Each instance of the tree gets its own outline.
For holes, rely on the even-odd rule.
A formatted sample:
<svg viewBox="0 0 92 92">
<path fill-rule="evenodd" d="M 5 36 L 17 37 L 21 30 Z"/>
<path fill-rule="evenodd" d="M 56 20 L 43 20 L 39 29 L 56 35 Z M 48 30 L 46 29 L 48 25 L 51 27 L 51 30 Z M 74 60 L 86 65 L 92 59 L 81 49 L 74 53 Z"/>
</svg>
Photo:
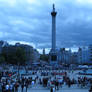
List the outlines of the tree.
<svg viewBox="0 0 92 92">
<path fill-rule="evenodd" d="M 47 61 L 49 60 L 49 56 L 47 55 L 40 55 L 40 60 Z"/>
<path fill-rule="evenodd" d="M 24 49 L 20 47 L 19 46 L 16 50 L 16 59 L 17 57 L 16 62 L 20 64 L 25 64 L 26 60 L 26 54 Z"/>
<path fill-rule="evenodd" d="M 0 64 L 4 62 L 5 62 L 5 58 L 2 56 L 0 56 Z"/>
<path fill-rule="evenodd" d="M 27 56 L 26 58 L 26 56 L 25 49 L 21 47 L 11 46 L 9 47 L 4 47 L 3 50 L 2 54 L 4 57 L 6 62 L 12 64 L 25 64 Z"/>
</svg>

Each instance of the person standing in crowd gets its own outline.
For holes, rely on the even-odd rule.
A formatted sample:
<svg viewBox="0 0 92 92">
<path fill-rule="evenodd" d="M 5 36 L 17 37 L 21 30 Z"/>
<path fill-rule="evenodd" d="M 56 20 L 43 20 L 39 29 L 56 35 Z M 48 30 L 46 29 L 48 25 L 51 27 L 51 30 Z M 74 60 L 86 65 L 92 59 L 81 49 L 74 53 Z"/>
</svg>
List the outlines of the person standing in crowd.
<svg viewBox="0 0 92 92">
<path fill-rule="evenodd" d="M 69 89 L 71 86 L 71 80 L 69 78 L 67 82 L 68 84 Z"/>
<path fill-rule="evenodd" d="M 59 83 L 57 79 L 55 82 L 55 89 L 58 90 L 59 90 Z"/>
<path fill-rule="evenodd" d="M 24 83 L 22 83 L 21 86 L 21 92 L 23 92 L 24 87 Z"/>
<path fill-rule="evenodd" d="M 5 89 L 6 92 L 9 92 L 9 84 L 6 84 Z"/>
<path fill-rule="evenodd" d="M 32 80 L 32 87 L 33 87 L 35 83 L 34 84 L 34 80 Z"/>
<path fill-rule="evenodd" d="M 50 92 L 53 92 L 53 87 L 51 87 L 50 90 Z"/>
<path fill-rule="evenodd" d="M 89 92 L 92 92 L 92 85 L 89 90 Z"/>
<path fill-rule="evenodd" d="M 18 89 L 19 85 L 16 81 L 15 86 L 15 92 L 18 92 Z"/>
<path fill-rule="evenodd" d="M 25 80 L 23 76 L 22 78 L 22 84 L 23 82 L 23 85 Z"/>
<path fill-rule="evenodd" d="M 3 83 L 2 86 L 2 92 L 5 92 L 6 87 L 5 89 L 5 83 Z"/>
<path fill-rule="evenodd" d="M 50 92 L 56 92 L 54 87 L 52 86 L 51 85 Z"/>
<path fill-rule="evenodd" d="M 9 90 L 11 91 L 9 92 L 13 92 L 14 91 L 13 84 L 10 84 Z"/>
<path fill-rule="evenodd" d="M 25 85 L 26 89 L 26 92 L 27 92 L 28 87 L 28 83 L 26 81 Z"/>
</svg>

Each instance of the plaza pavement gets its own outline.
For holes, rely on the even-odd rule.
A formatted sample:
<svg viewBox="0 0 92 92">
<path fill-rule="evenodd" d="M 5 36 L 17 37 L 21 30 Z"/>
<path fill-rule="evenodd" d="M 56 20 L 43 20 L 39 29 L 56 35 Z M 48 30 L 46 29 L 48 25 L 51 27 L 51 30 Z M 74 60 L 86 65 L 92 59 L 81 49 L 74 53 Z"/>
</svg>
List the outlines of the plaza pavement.
<svg viewBox="0 0 92 92">
<path fill-rule="evenodd" d="M 72 86 L 69 88 L 65 85 L 64 84 L 62 88 L 58 88 L 60 89 L 55 91 L 58 92 L 90 92 L 88 90 L 90 89 L 88 88 L 81 88 L 76 85 Z M 43 85 L 39 85 L 38 83 L 36 84 L 32 87 L 29 87 L 27 92 L 50 92 L 50 91 L 51 90 L 46 87 L 41 86 Z M 79 75 L 80 76 L 81 75 L 76 74 L 80 71 L 76 71 L 72 73 L 67 72 L 68 76 L 72 79 L 73 78 L 77 79 Z M 36 75 L 31 75 L 31 77 L 35 78 Z M 21 92 L 21 89 L 20 86 L 18 92 Z M 26 91 L 25 87 L 23 92 L 26 92 Z M 38 76 L 40 76 L 41 77 L 39 73 L 38 72 Z"/>
<path fill-rule="evenodd" d="M 88 88 L 81 88 L 76 85 L 72 86 L 69 88 L 65 85 L 64 84 L 62 88 L 58 88 L 60 89 L 55 91 L 58 92 L 90 92 L 88 90 L 90 89 Z M 32 87 L 29 87 L 27 92 L 50 92 L 50 91 L 51 90 L 46 87 L 41 86 L 43 85 L 36 84 Z M 68 73 L 68 74 L 72 80 L 72 78 L 76 78 L 75 79 L 78 77 L 76 73 L 77 73 L 79 72 L 77 71 L 74 73 Z M 21 88 L 20 87 L 18 92 L 21 92 Z M 25 87 L 23 92 L 26 92 L 26 91 Z M 31 76 L 34 77 L 36 75 Z"/>
<path fill-rule="evenodd" d="M 80 88 L 76 86 L 71 86 L 71 88 L 66 87 L 68 86 L 63 86 L 62 88 L 58 88 L 60 89 L 55 91 L 58 92 L 89 92 L 88 89 L 89 88 Z M 36 85 L 27 89 L 29 90 L 27 92 L 51 92 L 49 91 L 51 90 L 46 87 L 44 87 L 40 85 Z M 21 92 L 21 88 L 20 87 L 18 92 Z M 26 91 L 25 87 L 23 92 L 26 92 Z"/>
</svg>

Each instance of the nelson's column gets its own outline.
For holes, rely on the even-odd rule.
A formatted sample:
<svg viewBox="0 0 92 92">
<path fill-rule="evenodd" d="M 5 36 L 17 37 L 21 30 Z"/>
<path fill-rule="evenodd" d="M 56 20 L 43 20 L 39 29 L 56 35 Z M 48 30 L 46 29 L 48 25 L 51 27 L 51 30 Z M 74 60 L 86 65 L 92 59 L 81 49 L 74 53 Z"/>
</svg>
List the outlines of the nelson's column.
<svg viewBox="0 0 92 92">
<path fill-rule="evenodd" d="M 58 63 L 57 58 L 56 44 L 56 18 L 57 12 L 55 10 L 55 5 L 53 3 L 53 11 L 51 12 L 52 20 L 52 47 L 50 53 L 49 52 L 50 58 L 49 57 L 50 61 L 51 66 L 52 65 L 56 65 Z"/>
</svg>

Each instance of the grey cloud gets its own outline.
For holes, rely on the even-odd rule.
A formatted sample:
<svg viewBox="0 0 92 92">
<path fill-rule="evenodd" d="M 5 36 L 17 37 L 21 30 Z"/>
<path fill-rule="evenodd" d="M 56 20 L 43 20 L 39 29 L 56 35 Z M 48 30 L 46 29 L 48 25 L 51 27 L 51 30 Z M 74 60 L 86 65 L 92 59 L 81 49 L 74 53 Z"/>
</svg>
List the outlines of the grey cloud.
<svg viewBox="0 0 92 92">
<path fill-rule="evenodd" d="M 6 1 L 3 2 L 0 6 L 0 30 L 2 33 L 0 34 L 4 35 L 0 37 L 0 40 L 5 40 L 10 41 L 8 40 L 19 41 L 25 41 L 25 42 L 37 44 L 37 48 L 50 48 L 51 46 L 51 16 L 50 12 L 52 11 L 52 2 L 49 0 L 39 0 L 39 2 L 35 3 L 31 4 L 26 1 L 28 0 L 16 0 L 16 4 L 14 6 L 10 6 L 5 3 Z M 87 45 L 91 43 L 92 43 L 91 41 L 92 37 L 91 38 L 92 32 L 92 26 L 91 28 L 92 22 L 92 8 L 90 4 L 90 6 L 85 4 L 78 4 L 77 0 L 55 0 L 57 15 L 57 47 L 71 47 L 74 45 L 78 45 L 76 46 L 83 45 Z"/>
</svg>

